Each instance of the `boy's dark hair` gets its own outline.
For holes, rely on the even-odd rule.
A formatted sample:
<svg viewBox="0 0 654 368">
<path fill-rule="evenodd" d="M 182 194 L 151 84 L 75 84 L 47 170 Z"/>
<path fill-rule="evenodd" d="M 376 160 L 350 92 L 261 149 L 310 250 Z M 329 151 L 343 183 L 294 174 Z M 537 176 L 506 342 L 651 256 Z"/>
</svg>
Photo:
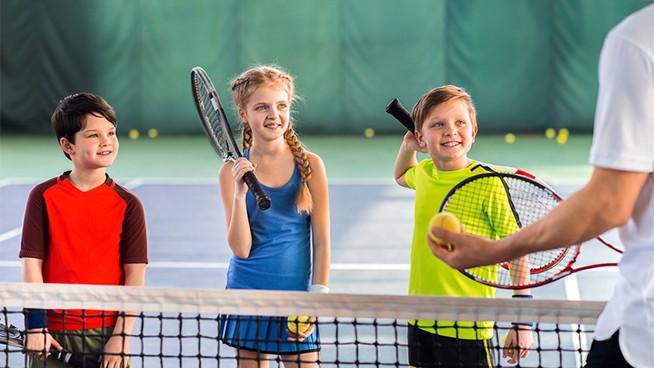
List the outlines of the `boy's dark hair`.
<svg viewBox="0 0 654 368">
<path fill-rule="evenodd" d="M 86 116 L 90 114 L 100 117 L 103 117 L 117 127 L 117 119 L 113 109 L 102 97 L 89 93 L 80 93 L 68 96 L 61 100 L 53 113 L 51 119 L 51 124 L 56 136 L 58 143 L 62 138 L 66 138 L 69 142 L 74 143 L 74 138 L 76 133 L 84 128 L 86 121 Z M 69 159 L 71 159 L 68 154 L 64 152 L 64 155 Z"/>
<path fill-rule="evenodd" d="M 412 110 L 412 117 L 414 121 L 416 130 L 421 130 L 423 122 L 428 116 L 432 109 L 441 104 L 451 100 L 461 99 L 467 104 L 469 113 L 473 123 L 476 125 L 476 110 L 471 97 L 463 88 L 452 85 L 445 85 L 431 90 L 421 97 Z"/>
</svg>

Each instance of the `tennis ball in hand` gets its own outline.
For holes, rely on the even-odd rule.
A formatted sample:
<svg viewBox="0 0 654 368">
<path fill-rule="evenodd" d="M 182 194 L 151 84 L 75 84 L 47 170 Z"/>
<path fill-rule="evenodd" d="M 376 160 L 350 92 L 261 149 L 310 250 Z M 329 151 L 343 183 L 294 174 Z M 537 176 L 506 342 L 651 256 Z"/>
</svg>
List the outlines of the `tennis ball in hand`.
<svg viewBox="0 0 654 368">
<path fill-rule="evenodd" d="M 287 326 L 290 331 L 294 333 L 298 333 L 299 332 L 304 333 L 309 329 L 311 325 L 309 321 L 311 317 L 307 316 L 289 316 L 287 322 Z"/>
<path fill-rule="evenodd" d="M 451 244 L 445 242 L 441 239 L 433 235 L 430 228 L 437 227 L 441 227 L 453 232 L 460 233 L 462 232 L 462 225 L 455 215 L 447 212 L 440 212 L 433 216 L 429 224 L 428 232 L 428 236 L 435 242 L 450 251 L 452 250 Z"/>
</svg>

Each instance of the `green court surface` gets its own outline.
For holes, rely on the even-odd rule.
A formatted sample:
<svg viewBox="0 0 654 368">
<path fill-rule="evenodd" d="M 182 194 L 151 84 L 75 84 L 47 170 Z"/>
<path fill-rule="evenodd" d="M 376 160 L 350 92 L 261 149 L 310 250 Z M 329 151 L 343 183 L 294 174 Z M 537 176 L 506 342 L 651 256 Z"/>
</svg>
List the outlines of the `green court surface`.
<svg viewBox="0 0 654 368">
<path fill-rule="evenodd" d="M 529 171 L 547 181 L 582 183 L 589 178 L 592 168 L 587 162 L 591 139 L 589 135 L 572 135 L 564 145 L 540 135 L 518 135 L 514 143 L 508 144 L 501 135 L 479 135 L 469 156 L 475 160 L 516 167 Z M 221 162 L 213 151 L 205 136 L 161 136 L 157 138 L 142 137 L 135 140 L 120 136 L 120 154 L 109 172 L 115 178 L 209 179 L 216 178 Z M 393 181 L 393 167 L 397 151 L 403 136 L 376 136 L 368 138 L 361 136 L 301 136 L 301 140 L 309 150 L 319 154 L 324 160 L 330 180 Z M 51 177 L 70 168 L 70 163 L 61 152 L 53 136 L 19 136 L 1 135 L 0 140 L 0 179 L 43 179 Z"/>
</svg>

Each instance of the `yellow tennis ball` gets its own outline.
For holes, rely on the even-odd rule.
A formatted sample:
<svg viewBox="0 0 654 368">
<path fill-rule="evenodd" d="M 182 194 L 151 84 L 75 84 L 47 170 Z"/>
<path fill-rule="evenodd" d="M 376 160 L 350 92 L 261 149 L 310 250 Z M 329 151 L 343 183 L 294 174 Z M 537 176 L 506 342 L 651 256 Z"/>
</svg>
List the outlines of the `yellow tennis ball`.
<svg viewBox="0 0 654 368">
<path fill-rule="evenodd" d="M 566 128 L 561 128 L 559 131 L 559 135 L 569 136 L 569 130 Z"/>
<path fill-rule="evenodd" d="M 151 138 L 156 138 L 158 135 L 158 130 L 153 128 L 148 130 L 148 136 Z"/>
<path fill-rule="evenodd" d="M 513 133 L 509 133 L 505 135 L 505 139 L 506 143 L 511 144 L 515 142 L 516 138 L 516 137 Z"/>
<path fill-rule="evenodd" d="M 462 225 L 455 215 L 447 212 L 440 212 L 433 216 L 430 221 L 428 231 L 428 236 L 435 242 L 450 251 L 452 250 L 451 244 L 445 242 L 441 239 L 433 235 L 430 228 L 437 227 L 441 227 L 453 232 L 460 233 L 462 232 Z"/>
<path fill-rule="evenodd" d="M 545 136 L 549 139 L 551 139 L 555 137 L 556 135 L 556 130 L 552 128 L 547 128 L 545 132 Z"/>
<path fill-rule="evenodd" d="M 139 134 L 138 130 L 134 129 L 131 129 L 129 132 L 129 138 L 134 140 L 139 138 Z"/>
<path fill-rule="evenodd" d="M 374 129 L 370 128 L 366 128 L 364 131 L 364 135 L 368 138 L 370 138 L 374 137 L 375 133 Z"/>
<path fill-rule="evenodd" d="M 568 135 L 567 134 L 563 134 L 559 133 L 556 138 L 557 143 L 561 144 L 562 145 L 566 143 L 567 143 L 568 137 Z"/>
<path fill-rule="evenodd" d="M 507 352 L 509 356 L 513 355 L 513 350 L 514 352 L 513 346 L 509 346 L 507 350 Z M 507 334 L 505 334 L 503 339 L 502 346 L 504 347 L 506 345 L 506 341 L 508 336 L 508 332 Z"/>
<path fill-rule="evenodd" d="M 311 325 L 309 322 L 310 318 L 309 316 L 289 316 L 287 320 L 287 326 L 290 331 L 294 333 L 300 332 L 303 333 L 309 329 Z"/>
</svg>

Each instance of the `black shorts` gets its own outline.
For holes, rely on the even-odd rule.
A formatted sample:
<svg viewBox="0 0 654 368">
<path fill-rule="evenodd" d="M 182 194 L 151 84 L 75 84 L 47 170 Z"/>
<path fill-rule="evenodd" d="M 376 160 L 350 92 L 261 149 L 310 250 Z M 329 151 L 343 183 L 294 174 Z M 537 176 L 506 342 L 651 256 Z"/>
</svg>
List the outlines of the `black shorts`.
<svg viewBox="0 0 654 368">
<path fill-rule="evenodd" d="M 627 368 L 632 367 L 625 359 L 619 347 L 619 331 L 617 331 L 608 339 L 603 341 L 593 340 L 590 351 L 587 357 L 586 368 L 601 368 L 605 367 L 618 368 Z"/>
<path fill-rule="evenodd" d="M 413 325 L 409 324 L 407 333 L 408 341 L 409 365 L 417 367 L 493 367 L 494 361 L 493 351 L 489 349 L 488 340 L 468 340 L 446 337 L 427 332 Z"/>
</svg>

